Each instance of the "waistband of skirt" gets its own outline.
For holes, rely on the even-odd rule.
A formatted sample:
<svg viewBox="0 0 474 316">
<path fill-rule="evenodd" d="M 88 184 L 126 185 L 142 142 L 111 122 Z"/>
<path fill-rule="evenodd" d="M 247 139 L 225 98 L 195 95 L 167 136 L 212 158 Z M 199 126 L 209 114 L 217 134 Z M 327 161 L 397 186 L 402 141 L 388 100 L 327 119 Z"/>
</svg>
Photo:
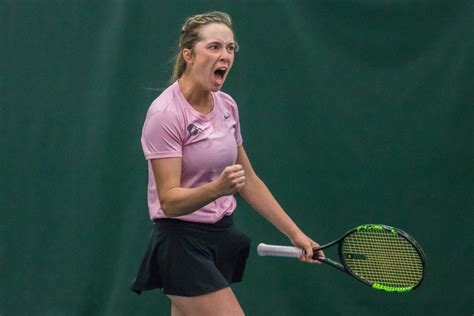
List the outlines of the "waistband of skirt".
<svg viewBox="0 0 474 316">
<path fill-rule="evenodd" d="M 234 221 L 233 220 L 233 214 L 229 215 L 230 216 L 225 216 L 216 223 L 203 223 L 186 221 L 170 218 L 154 219 L 154 228 L 171 228 L 175 227 L 188 228 L 192 229 L 193 228 L 205 230 L 212 231 L 222 230 L 228 228 L 233 225 Z"/>
</svg>

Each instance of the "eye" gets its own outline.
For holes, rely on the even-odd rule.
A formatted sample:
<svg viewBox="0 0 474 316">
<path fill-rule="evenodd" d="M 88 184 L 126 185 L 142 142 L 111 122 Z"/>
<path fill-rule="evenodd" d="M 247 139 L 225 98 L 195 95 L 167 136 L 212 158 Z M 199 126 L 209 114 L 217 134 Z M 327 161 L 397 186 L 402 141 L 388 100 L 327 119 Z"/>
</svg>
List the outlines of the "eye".
<svg viewBox="0 0 474 316">
<path fill-rule="evenodd" d="M 220 49 L 220 45 L 216 43 L 214 43 L 209 46 L 210 50 L 215 51 Z"/>
<path fill-rule="evenodd" d="M 238 45 L 235 43 L 231 43 L 227 45 L 227 50 L 229 53 L 233 53 L 238 51 L 239 49 Z"/>
</svg>

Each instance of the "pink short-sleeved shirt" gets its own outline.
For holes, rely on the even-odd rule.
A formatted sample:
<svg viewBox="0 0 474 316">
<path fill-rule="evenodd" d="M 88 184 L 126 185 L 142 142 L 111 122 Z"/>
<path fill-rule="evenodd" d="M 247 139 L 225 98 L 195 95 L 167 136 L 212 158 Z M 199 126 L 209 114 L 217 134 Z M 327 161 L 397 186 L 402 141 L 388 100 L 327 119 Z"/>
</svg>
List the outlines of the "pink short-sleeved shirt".
<svg viewBox="0 0 474 316">
<path fill-rule="evenodd" d="M 166 218 L 161 208 L 150 160 L 159 158 L 182 157 L 181 187 L 191 188 L 198 187 L 214 180 L 219 176 L 225 167 L 235 164 L 237 159 L 237 149 L 242 143 L 237 105 L 231 97 L 222 91 L 212 93 L 214 107 L 211 113 L 205 115 L 195 110 L 184 97 L 177 81 L 160 94 L 151 105 L 147 113 L 142 132 L 141 142 L 145 157 L 148 161 L 148 202 L 150 219 Z M 223 196 L 193 212 L 176 218 L 181 220 L 205 223 L 215 223 L 225 216 L 232 214 L 236 207 L 236 199 L 232 196 Z"/>
</svg>

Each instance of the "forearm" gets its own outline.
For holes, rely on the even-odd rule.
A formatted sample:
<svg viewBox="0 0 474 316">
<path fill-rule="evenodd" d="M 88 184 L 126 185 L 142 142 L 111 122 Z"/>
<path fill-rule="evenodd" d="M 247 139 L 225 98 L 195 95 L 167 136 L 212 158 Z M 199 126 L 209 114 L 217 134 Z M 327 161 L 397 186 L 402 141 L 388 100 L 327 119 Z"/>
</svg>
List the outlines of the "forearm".
<svg viewBox="0 0 474 316">
<path fill-rule="evenodd" d="M 170 189 L 164 194 L 160 198 L 161 207 L 166 216 L 171 217 L 175 217 L 189 214 L 217 199 L 220 195 L 218 194 L 214 182 L 209 183 L 196 188 L 184 188 L 178 187 Z"/>
<path fill-rule="evenodd" d="M 264 183 L 256 176 L 253 178 L 248 180 L 243 188 L 239 192 L 240 196 L 253 208 L 276 227 L 291 240 L 296 234 L 302 233 L 298 226 L 293 221 L 278 203 Z"/>
</svg>

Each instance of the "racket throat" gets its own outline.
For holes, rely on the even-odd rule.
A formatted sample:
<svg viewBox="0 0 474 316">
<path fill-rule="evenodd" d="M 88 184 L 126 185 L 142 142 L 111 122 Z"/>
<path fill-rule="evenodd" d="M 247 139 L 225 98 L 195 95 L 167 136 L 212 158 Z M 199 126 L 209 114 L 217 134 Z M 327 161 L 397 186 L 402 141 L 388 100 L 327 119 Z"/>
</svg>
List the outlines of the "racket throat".
<svg viewBox="0 0 474 316">
<path fill-rule="evenodd" d="M 325 257 L 317 257 L 316 259 L 337 269 L 343 272 L 346 272 L 347 274 L 347 271 L 344 266 L 340 263 Z"/>
</svg>

